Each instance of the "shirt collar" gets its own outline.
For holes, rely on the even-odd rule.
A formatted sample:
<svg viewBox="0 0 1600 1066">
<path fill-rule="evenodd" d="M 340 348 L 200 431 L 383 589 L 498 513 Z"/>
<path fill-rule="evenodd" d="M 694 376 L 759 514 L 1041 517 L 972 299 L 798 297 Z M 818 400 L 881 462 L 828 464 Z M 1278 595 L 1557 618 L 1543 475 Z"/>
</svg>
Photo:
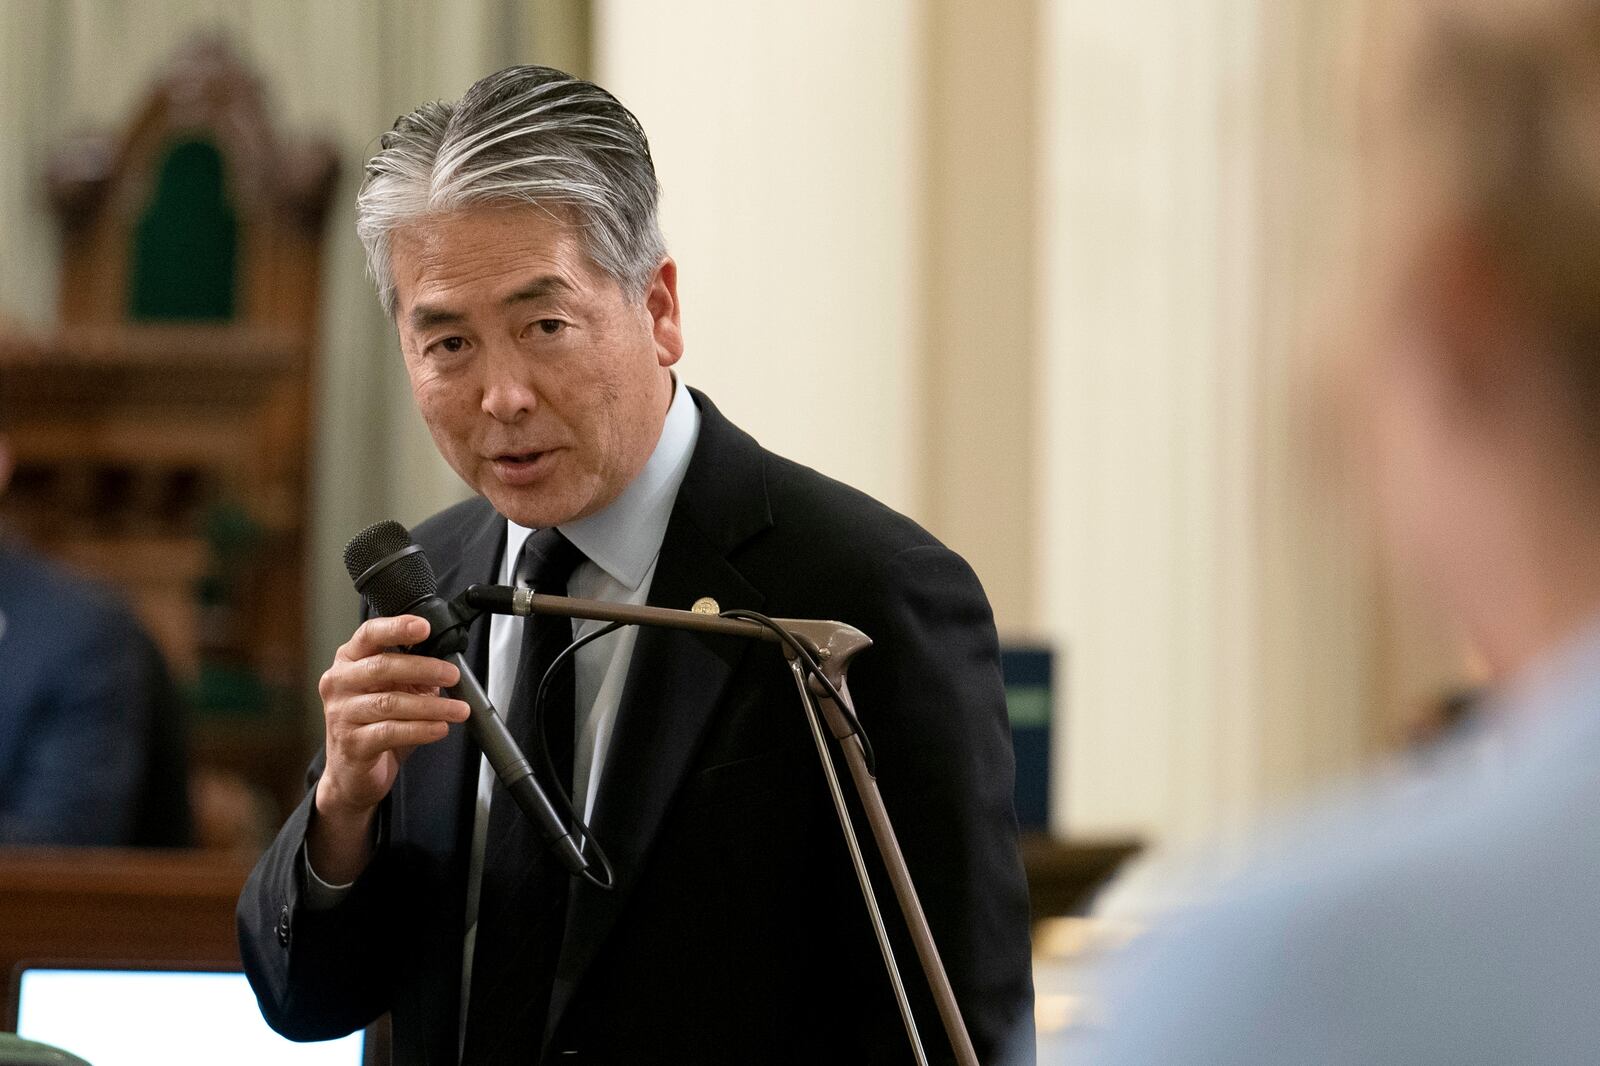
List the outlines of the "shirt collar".
<svg viewBox="0 0 1600 1066">
<path fill-rule="evenodd" d="M 656 559 L 678 491 L 689 464 L 698 435 L 701 417 L 682 379 L 674 373 L 674 393 L 657 444 L 645 466 L 613 502 L 597 513 L 559 525 L 558 529 L 596 565 L 630 591 L 638 590 Z M 506 573 L 512 573 L 526 537 L 534 530 L 507 520 Z"/>
</svg>

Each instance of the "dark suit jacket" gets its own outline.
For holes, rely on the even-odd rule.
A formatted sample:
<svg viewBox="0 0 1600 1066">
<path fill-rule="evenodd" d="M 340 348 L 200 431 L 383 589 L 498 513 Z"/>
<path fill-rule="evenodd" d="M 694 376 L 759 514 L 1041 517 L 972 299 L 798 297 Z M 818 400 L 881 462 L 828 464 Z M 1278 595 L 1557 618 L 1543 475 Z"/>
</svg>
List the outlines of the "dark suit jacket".
<svg viewBox="0 0 1600 1066">
<path fill-rule="evenodd" d="M 592 825 L 615 865 L 619 884 L 609 893 L 575 881 L 547 1032 L 547 1061 L 622 1063 L 902 1063 L 911 1059 L 788 669 L 771 645 L 646 628 L 639 635 Z M 782 617 L 842 619 L 877 641 L 850 669 L 851 692 L 878 756 L 880 785 L 976 1044 L 987 1063 L 1011 1040 L 1032 1051 L 1028 910 L 1012 807 L 1012 759 L 991 612 L 971 569 L 919 527 L 858 492 L 764 451 L 699 395 L 701 436 L 671 516 L 650 594 L 651 604 L 687 609 L 700 596 Z M 309 796 L 254 871 L 238 909 L 243 957 L 269 1023 L 300 1040 L 341 1035 L 391 1011 L 397 1063 L 455 1064 L 467 856 L 478 753 L 460 729 L 412 754 L 388 802 L 378 854 L 338 909 L 314 913 L 301 905 L 301 866 Z M 468 500 L 416 529 L 447 594 L 495 576 L 505 525 L 484 500 Z M 880 895 L 934 1060 L 949 1054 L 886 883 Z"/>
<path fill-rule="evenodd" d="M 189 842 L 189 817 L 181 721 L 160 655 L 132 615 L 105 591 L 12 543 L 0 541 L 0 845 L 175 845 Z"/>
</svg>

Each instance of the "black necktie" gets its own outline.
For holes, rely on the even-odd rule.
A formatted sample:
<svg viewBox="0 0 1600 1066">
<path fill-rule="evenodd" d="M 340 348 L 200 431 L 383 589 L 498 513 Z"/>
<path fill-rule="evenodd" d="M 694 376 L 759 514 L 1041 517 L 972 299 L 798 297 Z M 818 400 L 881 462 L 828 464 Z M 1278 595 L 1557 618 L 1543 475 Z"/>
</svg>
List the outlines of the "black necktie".
<svg viewBox="0 0 1600 1066">
<path fill-rule="evenodd" d="M 564 927 L 569 877 L 561 863 L 550 855 L 511 797 L 497 786 L 492 799 L 484 856 L 462 1066 L 535 1063 L 538 1059 Z M 574 742 L 574 663 L 565 663 L 552 680 L 543 709 L 544 739 L 561 781 L 546 781 L 533 736 L 532 705 L 540 682 L 554 658 L 573 641 L 570 619 L 536 614 L 525 620 L 519 666 L 506 725 L 529 759 L 546 790 L 570 792 Z M 552 526 L 528 536 L 518 574 L 537 593 L 565 596 L 568 577 L 584 555 Z"/>
</svg>

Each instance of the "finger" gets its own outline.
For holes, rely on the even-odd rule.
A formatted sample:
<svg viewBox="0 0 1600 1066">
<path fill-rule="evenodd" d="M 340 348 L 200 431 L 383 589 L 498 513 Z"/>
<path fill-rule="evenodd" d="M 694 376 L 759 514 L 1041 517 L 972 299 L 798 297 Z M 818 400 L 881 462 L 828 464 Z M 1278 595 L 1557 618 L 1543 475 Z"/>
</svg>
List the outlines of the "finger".
<svg viewBox="0 0 1600 1066">
<path fill-rule="evenodd" d="M 391 617 L 378 617 L 369 619 L 356 630 L 349 641 L 340 647 L 336 655 L 336 660 L 353 661 L 379 653 L 391 647 L 411 645 L 425 639 L 429 631 L 429 626 L 425 619 L 410 614 Z"/>
<path fill-rule="evenodd" d="M 404 751 L 409 755 L 409 749 L 441 740 L 448 734 L 448 723 L 436 721 L 408 721 L 386 720 L 358 727 L 346 735 L 341 746 L 341 753 L 348 760 L 359 763 L 373 761 L 389 751 Z"/>
<path fill-rule="evenodd" d="M 463 721 L 469 716 L 469 707 L 465 702 L 431 694 L 396 691 L 387 691 L 356 696 L 343 702 L 340 716 L 342 720 L 358 728 L 367 724 L 385 721 L 437 721 L 446 723 Z"/>
<path fill-rule="evenodd" d="M 349 662 L 336 663 L 329 671 L 333 692 L 374 692 L 405 689 L 432 690 L 454 686 L 460 679 L 458 668 L 451 663 L 429 657 L 387 651 Z"/>
</svg>

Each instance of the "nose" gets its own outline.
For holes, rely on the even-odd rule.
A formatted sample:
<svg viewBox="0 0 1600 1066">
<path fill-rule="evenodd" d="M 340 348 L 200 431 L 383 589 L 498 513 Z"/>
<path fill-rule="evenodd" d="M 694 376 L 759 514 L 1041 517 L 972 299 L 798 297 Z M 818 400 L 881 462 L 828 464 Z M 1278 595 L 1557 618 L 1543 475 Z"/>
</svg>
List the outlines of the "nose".
<svg viewBox="0 0 1600 1066">
<path fill-rule="evenodd" d="M 503 423 L 514 423 L 534 410 L 538 404 L 538 396 L 531 382 L 527 378 L 525 363 L 509 345 L 492 345 L 486 353 L 483 362 L 483 374 L 481 408 L 486 414 Z"/>
</svg>

